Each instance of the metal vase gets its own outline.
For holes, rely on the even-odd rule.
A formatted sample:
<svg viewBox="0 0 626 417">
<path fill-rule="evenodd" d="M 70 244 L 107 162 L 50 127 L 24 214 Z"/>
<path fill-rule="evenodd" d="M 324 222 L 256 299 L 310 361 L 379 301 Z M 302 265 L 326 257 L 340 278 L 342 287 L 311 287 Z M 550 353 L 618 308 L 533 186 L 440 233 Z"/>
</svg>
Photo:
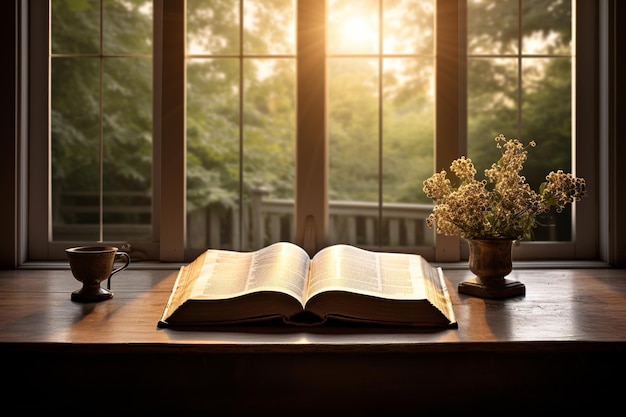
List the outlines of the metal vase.
<svg viewBox="0 0 626 417">
<path fill-rule="evenodd" d="M 487 239 L 468 239 L 469 251 L 469 268 L 483 284 L 487 286 L 496 285 L 503 285 L 505 276 L 511 273 L 512 269 L 512 263 L 511 252 L 513 239 L 497 238 Z"/>
<path fill-rule="evenodd" d="M 458 286 L 459 293 L 485 298 L 503 298 L 521 296 L 525 295 L 525 285 L 516 280 L 505 277 L 511 273 L 513 268 L 511 255 L 513 239 L 493 238 L 487 239 L 467 239 L 469 247 L 469 258 L 468 265 L 471 272 L 475 274 L 475 277 L 462 282 Z"/>
</svg>

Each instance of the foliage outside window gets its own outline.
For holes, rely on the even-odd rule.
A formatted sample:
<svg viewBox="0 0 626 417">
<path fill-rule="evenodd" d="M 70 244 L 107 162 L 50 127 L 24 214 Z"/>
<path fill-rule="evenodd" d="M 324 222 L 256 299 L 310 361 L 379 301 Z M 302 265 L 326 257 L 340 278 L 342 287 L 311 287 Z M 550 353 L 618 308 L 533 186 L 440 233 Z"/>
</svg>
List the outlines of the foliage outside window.
<svg viewBox="0 0 626 417">
<path fill-rule="evenodd" d="M 186 179 L 187 243 L 191 248 L 218 247 L 249 250 L 279 240 L 294 240 L 293 203 L 297 187 L 295 150 L 297 146 L 295 93 L 304 87 L 296 79 L 297 0 L 187 0 L 186 102 Z M 436 22 L 438 0 L 328 0 L 327 11 L 328 118 L 330 234 L 329 243 L 343 242 L 369 247 L 417 250 L 435 245 L 434 235 L 424 223 L 433 203 L 422 191 L 421 183 L 435 172 L 435 149 L 465 143 L 465 138 L 437 138 L 434 121 L 447 115 L 434 113 L 437 91 L 443 81 L 436 79 Z M 154 162 L 152 101 L 159 93 L 152 90 L 153 9 L 151 0 L 51 0 L 51 79 L 52 239 L 56 241 L 154 241 Z M 467 153 L 481 171 L 494 156 L 490 139 L 500 133 L 538 142 L 543 157 L 528 162 L 524 175 L 535 188 L 551 169 L 573 170 L 572 67 L 575 63 L 571 1 L 550 0 L 466 1 L 467 30 Z M 571 214 L 567 209 L 561 216 L 541 220 L 556 225 L 538 233 L 537 240 L 569 241 L 572 237 Z"/>
</svg>

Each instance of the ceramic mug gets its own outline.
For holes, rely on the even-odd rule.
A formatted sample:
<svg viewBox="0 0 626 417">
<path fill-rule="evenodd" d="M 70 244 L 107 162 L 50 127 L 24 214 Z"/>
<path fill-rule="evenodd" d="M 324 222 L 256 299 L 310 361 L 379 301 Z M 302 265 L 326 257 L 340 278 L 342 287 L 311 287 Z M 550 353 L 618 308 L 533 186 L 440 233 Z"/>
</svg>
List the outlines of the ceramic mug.
<svg viewBox="0 0 626 417">
<path fill-rule="evenodd" d="M 119 251 L 117 247 L 109 246 L 80 246 L 66 249 L 65 251 L 69 261 L 71 271 L 75 279 L 83 284 L 82 288 L 71 293 L 71 300 L 82 302 L 93 302 L 100 301 L 112 298 L 113 294 L 110 290 L 110 279 L 112 275 L 128 267 L 130 263 L 130 256 L 125 252 Z M 108 289 L 101 288 L 101 282 L 108 279 Z M 115 260 L 120 260 L 124 262 L 121 266 L 114 268 Z"/>
</svg>

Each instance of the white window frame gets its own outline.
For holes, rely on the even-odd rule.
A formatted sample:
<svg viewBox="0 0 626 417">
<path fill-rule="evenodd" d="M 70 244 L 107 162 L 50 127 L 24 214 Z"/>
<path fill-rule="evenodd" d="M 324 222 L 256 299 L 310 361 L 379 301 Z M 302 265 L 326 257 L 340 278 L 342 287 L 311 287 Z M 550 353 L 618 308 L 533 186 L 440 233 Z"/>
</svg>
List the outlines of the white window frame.
<svg viewBox="0 0 626 417">
<path fill-rule="evenodd" d="M 155 0 L 154 109 L 154 141 L 153 242 L 133 242 L 135 250 L 143 252 L 147 259 L 169 262 L 189 261 L 196 254 L 185 250 L 185 71 L 184 0 Z M 21 8 L 22 21 L 30 26 L 28 45 L 28 90 L 23 96 L 28 108 L 27 128 L 22 131 L 22 140 L 28 140 L 28 160 L 27 203 L 22 212 L 28 225 L 24 259 L 45 261 L 64 258 L 64 249 L 69 245 L 89 242 L 51 242 L 49 155 L 48 9 L 39 1 L 24 1 Z M 598 51 L 595 35 L 576 38 L 575 103 L 575 173 L 587 179 L 589 195 L 582 204 L 574 206 L 574 242 L 525 242 L 513 252 L 516 259 L 598 259 L 601 235 L 599 216 L 600 162 L 599 116 L 597 111 L 589 111 L 589 103 L 598 103 Z M 318 112 L 298 116 L 297 179 L 296 190 L 308 190 L 295 196 L 295 210 L 296 242 L 314 252 L 323 246 L 328 227 L 327 157 L 325 115 L 325 80 L 319 77 L 325 74 L 325 59 L 298 60 L 298 81 L 305 79 L 316 86 L 312 91 L 298 88 L 298 100 L 316 100 Z M 437 87 L 436 114 L 446 116 L 436 118 L 436 170 L 443 169 L 465 149 L 464 96 L 464 38 L 458 34 L 463 33 L 464 2 L 453 0 L 437 0 L 437 49 L 436 78 L 447 82 Z M 302 19 L 305 10 L 321 19 L 325 17 L 325 0 L 298 0 L 298 50 L 314 45 L 324 38 L 323 25 L 316 27 L 317 34 L 311 33 Z M 428 259 L 437 262 L 453 262 L 463 260 L 466 254 L 462 240 L 457 237 L 438 236 L 433 248 L 414 248 Z M 598 33 L 598 6 L 594 1 L 576 0 L 576 8 L 578 17 L 576 33 Z M 321 182 L 306 183 L 313 176 L 301 175 L 309 169 L 319 170 Z M 312 225 L 315 238 L 305 237 L 304 230 L 311 225 L 310 218 L 316 219 Z M 312 73 L 319 74 L 317 79 L 310 79 Z M 448 138 L 460 138 L 452 144 Z"/>
</svg>

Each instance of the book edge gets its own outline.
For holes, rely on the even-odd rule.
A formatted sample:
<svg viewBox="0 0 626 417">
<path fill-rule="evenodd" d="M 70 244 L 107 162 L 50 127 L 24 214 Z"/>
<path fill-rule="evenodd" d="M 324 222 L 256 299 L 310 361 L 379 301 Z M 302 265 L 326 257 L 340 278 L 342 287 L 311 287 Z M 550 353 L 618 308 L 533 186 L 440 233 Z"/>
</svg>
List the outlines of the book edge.
<svg viewBox="0 0 626 417">
<path fill-rule="evenodd" d="M 440 267 L 434 267 L 428 263 L 431 268 L 435 268 L 438 276 L 440 280 L 444 299 L 446 300 L 446 305 L 448 309 L 448 314 L 444 314 L 449 320 L 451 325 L 455 325 L 455 327 L 458 327 L 458 324 L 454 310 L 452 301 L 446 281 L 443 273 L 443 269 Z"/>
<path fill-rule="evenodd" d="M 185 266 L 180 266 L 175 282 L 171 290 L 166 304 L 158 324 L 166 324 L 167 322 L 166 320 L 169 316 L 169 311 L 173 301 L 175 295 L 178 290 L 178 288 Z"/>
</svg>

